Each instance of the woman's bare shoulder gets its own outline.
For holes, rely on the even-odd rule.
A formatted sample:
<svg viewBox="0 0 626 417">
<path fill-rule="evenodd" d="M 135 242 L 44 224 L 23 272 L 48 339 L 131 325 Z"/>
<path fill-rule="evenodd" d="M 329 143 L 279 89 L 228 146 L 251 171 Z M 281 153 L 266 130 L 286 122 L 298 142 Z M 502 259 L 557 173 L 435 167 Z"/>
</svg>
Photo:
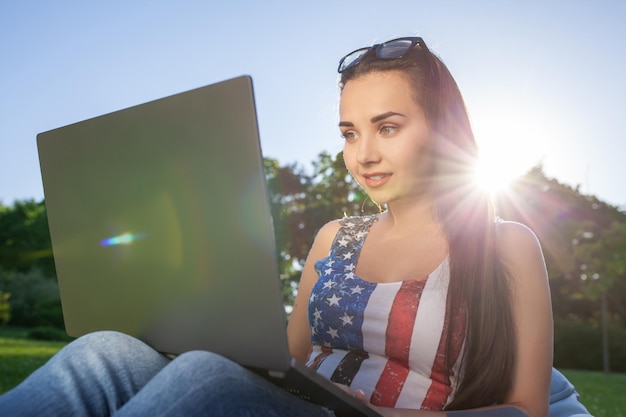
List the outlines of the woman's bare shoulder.
<svg viewBox="0 0 626 417">
<path fill-rule="evenodd" d="M 332 242 L 337 234 L 340 228 L 341 228 L 340 219 L 336 219 L 328 222 L 321 227 L 317 233 L 312 249 L 315 246 L 329 246 Z"/>
<path fill-rule="evenodd" d="M 496 223 L 496 236 L 498 248 L 507 252 L 512 251 L 514 252 L 521 249 L 535 250 L 540 248 L 539 240 L 533 230 L 524 224 L 518 222 L 501 220 Z"/>
<path fill-rule="evenodd" d="M 322 226 L 319 230 L 317 234 L 317 238 L 321 236 L 323 238 L 328 237 L 328 235 L 335 236 L 338 231 L 341 227 L 341 219 L 336 219 L 328 222 Z"/>
<path fill-rule="evenodd" d="M 510 221 L 498 221 L 496 227 L 496 246 L 500 257 L 504 264 L 512 274 L 516 278 L 528 277 L 529 272 L 543 280 L 545 276 L 545 262 L 541 246 L 539 240 L 534 232 L 527 226 L 521 223 Z"/>
<path fill-rule="evenodd" d="M 322 226 L 317 233 L 313 242 L 310 248 L 308 258 L 307 256 L 307 261 L 316 261 L 326 256 L 331 247 L 336 235 L 341 227 L 340 220 L 332 220 Z"/>
</svg>

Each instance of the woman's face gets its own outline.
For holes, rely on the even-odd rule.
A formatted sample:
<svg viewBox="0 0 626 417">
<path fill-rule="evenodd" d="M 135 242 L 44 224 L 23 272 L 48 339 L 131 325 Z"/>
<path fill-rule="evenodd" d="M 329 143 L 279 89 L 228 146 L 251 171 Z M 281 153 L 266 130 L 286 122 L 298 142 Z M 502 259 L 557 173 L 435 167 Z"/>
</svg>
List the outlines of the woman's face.
<svg viewBox="0 0 626 417">
<path fill-rule="evenodd" d="M 399 71 L 369 73 L 348 81 L 343 88 L 340 101 L 340 129 L 345 139 L 344 150 L 344 159 L 348 169 L 356 180 L 376 203 L 384 204 L 407 198 L 421 198 L 427 191 L 432 169 L 432 158 L 430 148 L 431 133 L 425 115 L 421 107 L 416 103 L 411 85 Z"/>
</svg>

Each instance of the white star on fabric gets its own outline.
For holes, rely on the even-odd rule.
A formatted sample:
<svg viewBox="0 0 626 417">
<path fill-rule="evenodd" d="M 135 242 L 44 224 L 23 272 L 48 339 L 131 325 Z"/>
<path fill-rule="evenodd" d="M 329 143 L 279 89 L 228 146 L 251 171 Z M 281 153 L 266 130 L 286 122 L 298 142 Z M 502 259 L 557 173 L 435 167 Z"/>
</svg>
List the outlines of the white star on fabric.
<svg viewBox="0 0 626 417">
<path fill-rule="evenodd" d="M 356 233 L 356 235 L 357 239 L 361 240 L 366 234 L 366 232 L 362 231 L 360 231 Z"/>
<path fill-rule="evenodd" d="M 329 259 L 326 263 L 325 265 L 331 267 L 334 263 L 335 261 L 331 259 Z"/>
<path fill-rule="evenodd" d="M 351 294 L 362 294 L 362 291 L 366 288 L 361 287 L 357 285 L 357 286 L 352 288 L 351 290 Z"/>
<path fill-rule="evenodd" d="M 321 320 L 322 316 L 322 312 L 316 308 L 314 313 L 313 313 L 315 321 L 316 320 Z"/>
<path fill-rule="evenodd" d="M 343 255 L 344 260 L 347 260 L 351 259 L 354 254 L 353 252 L 349 252 Z"/>
<path fill-rule="evenodd" d="M 339 319 L 343 322 L 343 324 L 344 326 L 348 324 L 353 324 L 352 320 L 353 318 L 353 316 L 350 316 L 346 314 L 344 316 Z"/>
<path fill-rule="evenodd" d="M 326 281 L 323 285 L 324 289 L 331 289 L 337 284 L 333 281 Z"/>
<path fill-rule="evenodd" d="M 346 280 L 350 280 L 355 279 L 355 274 L 353 272 L 349 272 L 345 274 L 345 278 Z"/>
<path fill-rule="evenodd" d="M 324 270 L 324 274 L 326 275 L 330 275 L 332 271 L 332 268 L 326 268 L 328 269 Z"/>
<path fill-rule="evenodd" d="M 349 241 L 344 238 L 346 237 L 342 237 L 342 239 L 337 242 L 341 245 L 341 246 L 346 247 L 349 242 Z"/>
<path fill-rule="evenodd" d="M 325 299 L 329 302 L 329 306 L 333 306 L 334 305 L 339 306 L 339 301 L 343 298 L 341 297 L 337 297 L 337 295 L 333 293 L 332 297 Z"/>
<path fill-rule="evenodd" d="M 329 327 L 329 329 L 326 333 L 330 335 L 332 339 L 340 337 L 338 335 L 338 329 L 334 329 L 331 327 Z"/>
<path fill-rule="evenodd" d="M 350 263 L 352 264 L 349 264 L 344 267 L 344 271 L 354 271 L 355 267 L 354 263 Z"/>
<path fill-rule="evenodd" d="M 351 228 L 354 227 L 355 224 L 351 222 L 347 222 L 343 225 L 347 228 Z"/>
</svg>

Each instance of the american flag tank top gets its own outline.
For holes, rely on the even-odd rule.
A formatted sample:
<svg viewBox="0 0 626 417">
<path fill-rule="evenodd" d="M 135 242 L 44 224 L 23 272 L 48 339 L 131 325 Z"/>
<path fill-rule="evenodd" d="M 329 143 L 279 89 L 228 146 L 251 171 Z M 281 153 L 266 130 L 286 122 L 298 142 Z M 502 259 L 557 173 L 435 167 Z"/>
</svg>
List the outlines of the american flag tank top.
<svg viewBox="0 0 626 417">
<path fill-rule="evenodd" d="M 423 279 L 386 283 L 374 283 L 360 279 L 354 273 L 361 248 L 370 227 L 378 217 L 370 216 L 345 218 L 340 221 L 341 227 L 335 238 L 329 256 L 316 262 L 315 267 L 319 277 L 311 292 L 308 311 L 313 347 L 307 365 L 332 381 L 350 386 L 354 390 L 361 389 L 369 396 L 371 404 L 386 407 L 440 410 L 451 400 L 457 379 L 465 332 L 465 316 L 461 310 L 452 311 L 448 297 L 449 269 L 447 257 L 433 272 Z"/>
</svg>

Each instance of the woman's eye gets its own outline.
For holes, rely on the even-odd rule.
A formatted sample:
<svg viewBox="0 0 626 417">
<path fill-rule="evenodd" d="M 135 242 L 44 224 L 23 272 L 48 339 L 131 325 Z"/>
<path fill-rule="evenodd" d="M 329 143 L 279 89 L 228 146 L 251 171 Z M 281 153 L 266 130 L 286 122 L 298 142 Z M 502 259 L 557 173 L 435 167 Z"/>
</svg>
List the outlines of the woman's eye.
<svg viewBox="0 0 626 417">
<path fill-rule="evenodd" d="M 342 132 L 341 136 L 348 142 L 352 142 L 353 141 L 358 137 L 356 132 L 352 131 L 345 131 L 347 132 Z"/>
<path fill-rule="evenodd" d="M 393 134 L 397 129 L 395 126 L 385 125 L 380 128 L 380 133 L 385 136 L 387 136 Z"/>
</svg>

